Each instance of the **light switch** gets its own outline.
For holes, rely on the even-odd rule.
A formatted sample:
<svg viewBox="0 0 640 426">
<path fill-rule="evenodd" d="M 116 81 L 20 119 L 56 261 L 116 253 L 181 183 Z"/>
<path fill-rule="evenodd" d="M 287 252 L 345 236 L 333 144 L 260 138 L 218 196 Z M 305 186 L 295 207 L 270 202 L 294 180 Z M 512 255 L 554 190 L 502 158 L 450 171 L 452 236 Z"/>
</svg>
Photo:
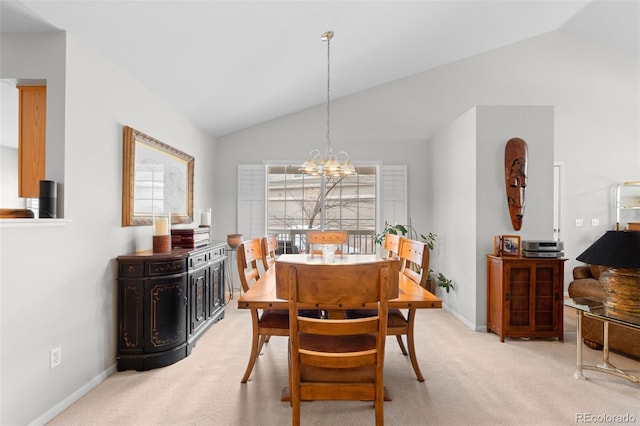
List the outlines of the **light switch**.
<svg viewBox="0 0 640 426">
<path fill-rule="evenodd" d="M 591 222 L 591 226 L 599 226 L 599 219 L 593 218 Z"/>
<path fill-rule="evenodd" d="M 576 219 L 575 222 L 575 226 L 578 227 L 582 227 L 583 225 L 583 220 L 581 219 Z"/>
</svg>

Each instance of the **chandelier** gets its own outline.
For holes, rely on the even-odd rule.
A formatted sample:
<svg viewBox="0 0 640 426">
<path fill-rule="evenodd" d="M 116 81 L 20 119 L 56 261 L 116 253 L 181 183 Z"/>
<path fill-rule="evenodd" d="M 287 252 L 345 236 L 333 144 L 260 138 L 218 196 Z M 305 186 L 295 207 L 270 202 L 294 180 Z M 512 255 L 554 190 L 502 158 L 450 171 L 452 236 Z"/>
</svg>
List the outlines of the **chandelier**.
<svg viewBox="0 0 640 426">
<path fill-rule="evenodd" d="M 308 158 L 301 166 L 299 170 L 309 175 L 315 176 L 322 175 L 326 177 L 351 175 L 356 173 L 355 168 L 351 162 L 349 155 L 344 151 L 338 152 L 337 156 L 333 151 L 331 141 L 331 108 L 330 97 L 330 42 L 334 35 L 333 31 L 327 31 L 321 35 L 321 40 L 327 42 L 327 100 L 326 104 L 327 118 L 327 131 L 326 135 L 327 145 L 327 152 L 323 155 L 319 149 L 313 149 L 310 153 Z M 347 157 L 342 164 L 338 159 L 338 156 Z"/>
</svg>

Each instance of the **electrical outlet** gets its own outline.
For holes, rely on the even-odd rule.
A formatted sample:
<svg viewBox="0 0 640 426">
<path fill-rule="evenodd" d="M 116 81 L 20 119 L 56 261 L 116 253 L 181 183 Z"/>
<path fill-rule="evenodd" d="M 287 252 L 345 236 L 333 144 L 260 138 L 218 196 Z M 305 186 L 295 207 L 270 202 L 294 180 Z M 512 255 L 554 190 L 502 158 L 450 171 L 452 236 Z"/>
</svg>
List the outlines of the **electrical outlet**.
<svg viewBox="0 0 640 426">
<path fill-rule="evenodd" d="M 595 218 L 592 218 L 591 223 L 592 226 L 599 226 L 599 219 Z"/>
<path fill-rule="evenodd" d="M 575 226 L 578 227 L 582 227 L 583 225 L 583 220 L 581 219 L 576 219 L 575 222 Z"/>
<path fill-rule="evenodd" d="M 60 346 L 57 347 L 50 350 L 50 369 L 52 369 L 56 367 L 61 364 L 62 360 L 62 351 Z"/>
</svg>

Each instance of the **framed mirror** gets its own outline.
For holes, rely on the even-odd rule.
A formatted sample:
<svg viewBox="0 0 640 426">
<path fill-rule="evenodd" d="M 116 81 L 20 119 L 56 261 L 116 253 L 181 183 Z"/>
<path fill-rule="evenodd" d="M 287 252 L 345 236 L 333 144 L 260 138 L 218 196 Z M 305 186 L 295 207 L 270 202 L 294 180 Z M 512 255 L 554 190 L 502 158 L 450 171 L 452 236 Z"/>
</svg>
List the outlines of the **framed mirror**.
<svg viewBox="0 0 640 426">
<path fill-rule="evenodd" d="M 151 225 L 153 213 L 170 213 L 172 224 L 193 222 L 193 193 L 194 161 L 193 157 L 130 127 L 125 125 L 123 143 L 123 180 L 122 203 L 122 226 Z"/>
</svg>

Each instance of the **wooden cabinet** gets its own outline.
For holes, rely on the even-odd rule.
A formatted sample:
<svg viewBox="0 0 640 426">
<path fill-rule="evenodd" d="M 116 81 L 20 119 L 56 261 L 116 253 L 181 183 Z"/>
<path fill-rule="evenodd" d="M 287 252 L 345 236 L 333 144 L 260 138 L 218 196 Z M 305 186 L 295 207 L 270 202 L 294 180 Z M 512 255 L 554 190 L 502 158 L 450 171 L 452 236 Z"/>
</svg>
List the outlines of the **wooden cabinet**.
<svg viewBox="0 0 640 426">
<path fill-rule="evenodd" d="M 557 337 L 561 342 L 563 339 L 563 289 L 564 263 L 566 259 L 549 258 L 502 257 L 487 255 L 487 330 L 498 334 L 502 343 L 505 337 Z"/>
<path fill-rule="evenodd" d="M 224 282 L 225 244 L 221 242 L 197 249 L 178 249 L 166 254 L 155 254 L 149 251 L 135 253 L 118 257 L 118 350 L 117 359 L 119 371 L 131 369 L 147 370 L 168 365 L 188 356 L 199 338 L 211 325 L 224 317 Z"/>
<path fill-rule="evenodd" d="M 221 244 L 206 250 L 200 250 L 194 251 L 188 260 L 189 292 L 189 313 L 188 342 L 194 342 L 206 328 L 210 325 L 212 321 L 216 321 L 224 316 L 224 289 L 220 286 L 224 281 L 224 264 L 226 260 L 225 245 Z"/>
<path fill-rule="evenodd" d="M 45 179 L 46 156 L 46 86 L 18 86 L 19 98 L 19 115 L 18 132 L 19 136 L 18 147 L 18 196 L 22 198 L 37 198 L 39 194 L 39 181 Z"/>
</svg>

